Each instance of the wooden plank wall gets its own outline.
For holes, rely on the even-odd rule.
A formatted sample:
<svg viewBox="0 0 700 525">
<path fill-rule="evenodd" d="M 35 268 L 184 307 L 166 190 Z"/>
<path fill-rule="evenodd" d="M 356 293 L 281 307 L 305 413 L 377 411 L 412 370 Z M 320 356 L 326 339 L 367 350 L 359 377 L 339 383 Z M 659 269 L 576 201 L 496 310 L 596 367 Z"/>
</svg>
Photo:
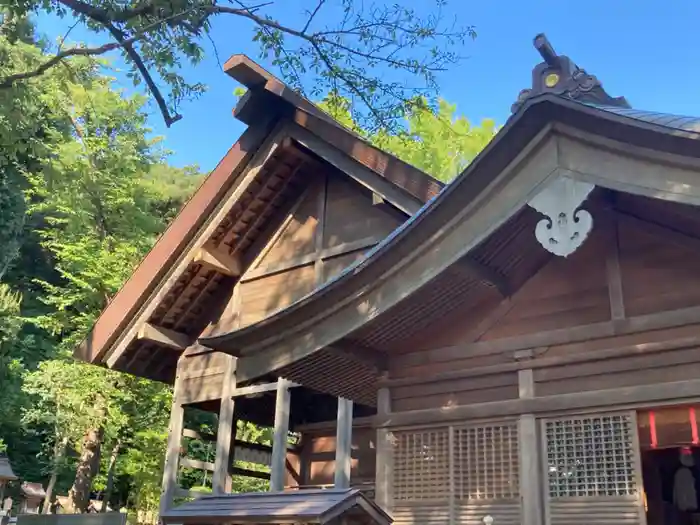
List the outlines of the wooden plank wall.
<svg viewBox="0 0 700 525">
<path fill-rule="evenodd" d="M 315 287 L 337 275 L 345 268 L 363 257 L 368 250 L 380 241 L 401 223 L 403 218 L 387 204 L 374 202 L 372 193 L 339 172 L 330 170 L 313 181 L 295 205 L 243 276 L 234 294 L 241 326 L 256 322 L 285 307 L 312 291 Z"/>
<path fill-rule="evenodd" d="M 398 412 L 451 407 L 518 399 L 518 370 L 533 368 L 536 397 L 696 379 L 700 377 L 700 315 L 692 315 L 700 303 L 700 249 L 670 241 L 660 232 L 617 218 L 599 217 L 594 232 L 578 251 L 568 258 L 554 257 L 513 296 L 490 310 L 499 318 L 478 339 L 466 339 L 474 334 L 471 312 L 461 312 L 465 327 L 449 343 L 441 333 L 440 346 L 394 355 L 390 358 L 390 377 L 386 385 L 390 387 L 393 411 Z"/>
<path fill-rule="evenodd" d="M 311 486 L 318 485 L 330 485 L 334 484 L 336 437 L 336 428 L 334 423 L 329 422 L 328 426 L 306 431 L 302 431 L 302 447 L 297 456 L 288 455 L 288 468 L 294 466 L 288 473 L 286 484 L 291 487 L 301 485 Z M 376 432 L 369 424 L 355 425 L 353 426 L 352 441 L 351 484 L 374 483 L 376 456 L 375 444 Z M 301 474 L 301 478 L 295 477 L 294 472 Z"/>
</svg>

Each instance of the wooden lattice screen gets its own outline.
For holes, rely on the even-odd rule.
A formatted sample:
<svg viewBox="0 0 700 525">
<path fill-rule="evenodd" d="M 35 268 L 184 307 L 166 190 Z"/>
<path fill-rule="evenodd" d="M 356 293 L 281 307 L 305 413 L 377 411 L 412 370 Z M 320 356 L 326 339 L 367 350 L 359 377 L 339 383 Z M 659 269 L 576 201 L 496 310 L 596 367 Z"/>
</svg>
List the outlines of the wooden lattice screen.
<svg viewBox="0 0 700 525">
<path fill-rule="evenodd" d="M 469 525 L 483 524 L 483 517 L 490 514 L 499 525 L 514 525 L 520 522 L 518 436 L 516 422 L 509 421 L 496 424 L 444 427 L 425 430 L 393 431 L 393 518 L 398 525 L 410 524 L 443 525 L 451 522 Z"/>
<path fill-rule="evenodd" d="M 640 500 L 641 482 L 636 421 L 634 412 L 618 414 L 590 415 L 544 420 L 542 424 L 546 450 L 544 469 L 547 477 L 548 519 L 549 525 L 586 525 L 593 523 L 599 525 L 644 523 L 644 519 Z"/>
</svg>

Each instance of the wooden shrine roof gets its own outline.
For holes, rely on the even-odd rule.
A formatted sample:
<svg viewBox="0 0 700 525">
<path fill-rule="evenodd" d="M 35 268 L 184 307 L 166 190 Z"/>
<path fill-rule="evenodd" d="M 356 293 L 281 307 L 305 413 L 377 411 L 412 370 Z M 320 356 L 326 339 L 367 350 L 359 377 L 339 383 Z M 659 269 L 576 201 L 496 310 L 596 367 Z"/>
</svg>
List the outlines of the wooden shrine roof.
<svg viewBox="0 0 700 525">
<path fill-rule="evenodd" d="M 556 173 L 578 173 L 602 188 L 666 200 L 700 204 L 700 189 L 684 183 L 693 178 L 690 171 L 639 170 L 638 177 L 632 172 L 623 180 L 612 173 L 585 174 L 584 170 L 595 171 L 588 163 L 593 157 L 567 155 L 564 144 L 600 152 L 600 167 L 608 160 L 606 151 L 615 150 L 648 163 L 672 164 L 683 170 L 698 170 L 700 157 L 698 119 L 631 110 L 624 99 L 612 99 L 593 81 L 599 91 L 577 100 L 582 87 L 578 84 L 562 92 L 530 91 L 521 99 L 512 117 L 468 168 L 362 259 L 333 279 L 296 302 L 257 323 L 226 333 L 199 339 L 205 345 L 243 357 L 243 375 L 267 369 L 315 388 L 353 398 L 372 397 L 376 378 L 366 374 L 361 381 L 347 373 L 328 374 L 328 370 L 348 370 L 326 349 L 340 338 L 385 354 L 408 344 L 411 337 L 455 308 L 493 308 L 515 291 L 551 257 L 534 239 L 534 225 L 542 216 L 524 204 L 537 188 Z M 540 163 L 537 173 L 528 171 L 527 164 Z M 673 176 L 683 180 L 684 184 L 674 183 Z"/>
<path fill-rule="evenodd" d="M 318 391 L 373 405 L 383 358 L 405 346 L 427 326 L 440 322 L 455 309 L 493 310 L 514 293 L 552 257 L 535 240 L 534 227 L 542 216 L 526 204 L 545 183 L 559 175 L 575 174 L 603 189 L 648 199 L 700 204 L 700 132 L 697 119 L 632 110 L 624 98 L 611 98 L 596 79 L 545 46 L 539 49 L 545 60 L 533 70 L 533 88 L 522 92 L 508 121 L 479 156 L 447 187 L 415 168 L 373 147 L 340 125 L 245 57 L 235 56 L 226 63 L 227 72 L 250 88 L 233 113 L 250 127 L 190 201 L 100 317 L 78 355 L 84 360 L 171 382 L 179 353 L 138 338 L 139 328 L 150 323 L 185 336 L 178 349 L 194 344 L 239 356 L 236 380 L 246 383 L 267 375 L 279 375 Z M 235 257 L 245 262 L 247 249 L 264 237 L 265 229 L 317 171 L 320 162 L 346 173 L 361 166 L 364 175 L 378 179 L 407 220 L 356 262 L 324 284 L 259 321 L 241 328 L 221 323 L 222 329 L 205 331 L 214 311 L 226 301 L 216 295 L 230 289 L 236 273 L 214 270 L 205 257 L 192 256 L 193 247 L 210 246 L 222 262 Z M 323 155 L 325 145 L 340 152 L 351 165 Z M 564 80 L 549 88 L 542 79 L 557 70 Z M 295 137 L 284 136 L 279 126 L 283 120 L 299 131 Z M 250 165 L 254 165 L 254 184 L 244 185 Z M 655 163 L 665 169 L 645 169 Z M 276 135 L 280 145 L 270 146 Z"/>
<path fill-rule="evenodd" d="M 178 355 L 172 347 L 190 346 L 208 325 L 217 308 L 221 308 L 237 276 L 224 267 L 246 257 L 246 253 L 266 232 L 266 228 L 283 214 L 324 162 L 298 142 L 281 135 L 280 122 L 283 118 L 308 136 L 327 143 L 356 164 L 387 181 L 395 190 L 391 194 L 401 200 L 401 209 L 410 214 L 439 191 L 444 185 L 423 172 L 372 146 L 334 121 L 314 105 L 288 88 L 245 56 L 236 55 L 225 64 L 226 72 L 249 88 L 234 111 L 234 115 L 250 125 L 192 197 L 100 316 L 88 336 L 76 351 L 76 356 L 84 360 L 160 380 L 172 382 Z M 246 166 L 256 160 L 260 162 L 253 182 L 244 191 L 236 192 L 249 170 Z M 158 326 L 165 344 L 154 344 L 149 337 L 141 337 L 145 327 Z M 186 261 L 195 245 L 203 247 Z M 135 322 L 140 315 L 148 326 Z M 278 147 L 271 146 L 275 137 L 279 142 Z M 331 165 L 326 163 L 326 168 L 341 169 Z"/>
<path fill-rule="evenodd" d="M 341 517 L 353 517 L 353 522 L 389 525 L 393 520 L 373 502 L 369 500 L 357 489 L 329 489 L 327 490 L 304 490 L 281 492 L 245 493 L 220 496 L 206 496 L 167 511 L 160 516 L 165 525 L 194 523 L 201 525 L 224 523 L 237 524 L 271 524 L 312 523 L 321 525 L 335 520 Z"/>
</svg>

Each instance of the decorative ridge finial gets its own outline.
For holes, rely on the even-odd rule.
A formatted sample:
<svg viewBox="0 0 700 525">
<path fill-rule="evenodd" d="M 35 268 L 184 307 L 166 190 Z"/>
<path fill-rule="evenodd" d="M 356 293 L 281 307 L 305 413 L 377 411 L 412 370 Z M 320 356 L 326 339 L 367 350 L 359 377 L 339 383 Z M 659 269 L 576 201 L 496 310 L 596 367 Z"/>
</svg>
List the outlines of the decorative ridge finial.
<svg viewBox="0 0 700 525">
<path fill-rule="evenodd" d="M 550 93 L 567 98 L 591 103 L 624 107 L 631 107 L 623 97 L 613 98 L 604 90 L 600 81 L 593 75 L 578 67 L 568 56 L 558 55 L 544 33 L 535 36 L 533 43 L 543 60 L 532 71 L 532 87 L 521 91 L 516 102 L 511 109 L 515 113 L 527 99 L 546 93 Z"/>
</svg>

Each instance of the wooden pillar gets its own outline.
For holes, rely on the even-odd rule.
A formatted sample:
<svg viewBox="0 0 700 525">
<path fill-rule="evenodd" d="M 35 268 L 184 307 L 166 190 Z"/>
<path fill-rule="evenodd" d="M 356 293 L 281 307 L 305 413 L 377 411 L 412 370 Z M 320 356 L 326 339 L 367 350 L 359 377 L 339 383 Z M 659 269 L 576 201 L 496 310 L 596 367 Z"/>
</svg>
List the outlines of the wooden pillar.
<svg viewBox="0 0 700 525">
<path fill-rule="evenodd" d="M 336 444 L 334 484 L 336 488 L 350 488 L 351 469 L 352 437 L 353 402 L 349 399 L 338 397 Z"/>
<path fill-rule="evenodd" d="M 178 368 L 174 386 L 173 401 L 171 409 L 166 452 L 162 485 L 162 489 L 159 510 L 161 514 L 170 509 L 174 499 L 177 488 L 177 483 L 179 464 L 180 450 L 182 439 L 184 420 L 184 406 L 181 401 L 182 380 L 181 359 L 178 363 Z"/>
<path fill-rule="evenodd" d="M 391 491 L 393 480 L 393 452 L 390 440 L 390 432 L 384 428 L 378 428 L 377 432 L 375 450 L 376 448 L 376 461 L 375 502 L 386 512 L 390 513 L 393 502 L 393 497 Z M 381 388 L 378 390 L 377 407 L 378 416 L 386 416 L 391 412 L 390 392 L 388 388 Z"/>
<path fill-rule="evenodd" d="M 237 359 L 232 356 L 227 356 L 226 372 L 223 379 L 217 435 L 215 461 L 212 479 L 212 489 L 214 494 L 224 494 L 231 491 L 230 464 L 233 459 L 232 448 L 235 438 L 234 411 L 235 407 L 233 394 L 236 387 L 236 371 Z"/>
<path fill-rule="evenodd" d="M 291 394 L 290 396 L 290 381 L 280 377 L 277 381 L 274 427 L 273 448 L 271 462 L 270 491 L 283 491 L 284 489 L 286 470 L 286 456 L 288 440 L 288 436 Z"/>
<path fill-rule="evenodd" d="M 542 507 L 542 480 L 540 474 L 540 451 L 537 427 L 537 421 L 534 414 L 521 414 L 518 424 L 519 446 L 519 458 L 521 509 L 521 525 L 540 525 L 545 522 Z M 535 393 L 535 387 L 532 369 L 525 369 L 518 372 L 520 398 L 533 398 Z"/>
</svg>

